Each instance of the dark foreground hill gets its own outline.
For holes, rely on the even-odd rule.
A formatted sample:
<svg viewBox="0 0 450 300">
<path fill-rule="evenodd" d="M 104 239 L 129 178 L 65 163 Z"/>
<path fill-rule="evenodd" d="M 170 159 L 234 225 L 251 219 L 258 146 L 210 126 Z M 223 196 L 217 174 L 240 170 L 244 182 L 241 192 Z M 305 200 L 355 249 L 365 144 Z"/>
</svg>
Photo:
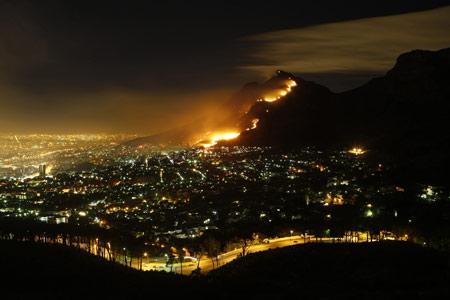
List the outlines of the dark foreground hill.
<svg viewBox="0 0 450 300">
<path fill-rule="evenodd" d="M 199 281 L 178 275 L 161 272 L 142 272 L 109 262 L 78 249 L 66 247 L 61 245 L 49 245 L 22 243 L 7 241 L 0 241 L 0 271 L 1 275 L 0 288 L 0 299 L 136 299 L 175 298 L 185 295 L 189 291 L 198 292 L 206 285 Z"/>
<path fill-rule="evenodd" d="M 243 259 L 237 260 L 201 278 L 192 278 L 157 272 L 141 272 L 110 263 L 75 249 L 60 246 L 28 244 L 5 241 L 0 241 L 0 270 L 2 277 L 0 284 L 0 299 L 202 299 L 378 299 L 397 299 L 405 297 L 409 299 L 445 299 L 450 296 L 448 259 L 431 249 L 426 249 L 414 244 L 394 242 L 358 244 L 312 244 L 289 247 L 249 255 Z"/>
<path fill-rule="evenodd" d="M 436 251 L 405 242 L 381 242 L 379 243 L 344 244 L 308 244 L 282 248 L 248 255 L 243 259 L 232 262 L 217 270 L 210 272 L 211 281 L 220 290 L 226 290 L 228 294 L 241 295 L 251 291 L 265 299 L 282 299 L 286 298 L 303 299 L 446 299 L 450 294 L 449 259 L 439 255 Z"/>
</svg>

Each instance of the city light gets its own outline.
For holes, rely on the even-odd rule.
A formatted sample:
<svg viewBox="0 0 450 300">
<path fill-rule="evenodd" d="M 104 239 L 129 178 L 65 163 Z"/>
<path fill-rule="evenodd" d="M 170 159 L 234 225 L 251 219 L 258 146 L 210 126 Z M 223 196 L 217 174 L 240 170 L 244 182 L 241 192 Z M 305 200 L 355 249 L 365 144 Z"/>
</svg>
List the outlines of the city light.
<svg viewBox="0 0 450 300">
<path fill-rule="evenodd" d="M 361 148 L 360 148 L 354 147 L 356 148 L 353 148 L 347 152 L 357 155 L 360 155 L 365 153 L 366 151 Z"/>
<path fill-rule="evenodd" d="M 11 144 L 3 144 L 0 148 L 6 154 L 2 164 L 3 180 L 0 179 L 0 215 L 18 218 L 34 217 L 36 221 L 52 224 L 68 223 L 77 224 L 86 223 L 107 230 L 119 228 L 133 232 L 132 239 L 140 239 L 159 247 L 162 253 L 156 255 L 164 256 L 168 250 L 174 253 L 180 248 L 187 254 L 195 253 L 185 245 L 181 248 L 171 243 L 169 238 L 194 240 L 223 229 L 222 224 L 232 227 L 236 224 L 250 220 L 270 224 L 275 220 L 281 220 L 287 224 L 293 220 L 301 220 L 305 218 L 301 210 L 287 210 L 286 202 L 296 199 L 304 199 L 306 205 L 313 205 L 324 222 L 331 224 L 339 221 L 339 216 L 331 213 L 338 205 L 344 210 L 359 204 L 364 217 L 371 218 L 378 216 L 386 205 L 380 204 L 387 195 L 405 190 L 383 179 L 378 164 L 369 164 L 363 155 L 359 160 L 347 154 L 351 151 L 356 155 L 364 153 L 363 149 L 325 151 L 309 148 L 286 152 L 267 147 L 213 147 L 209 149 L 181 147 L 172 149 L 143 147 L 136 152 L 138 148 L 109 146 L 104 143 L 90 144 L 81 139 L 71 143 L 68 151 L 56 151 L 35 147 L 35 156 L 17 156 L 15 151 L 21 151 L 36 140 L 19 137 L 23 148 L 11 137 Z M 112 244 L 93 236 L 91 248 L 95 256 L 104 251 L 118 254 L 128 261 L 133 252 L 130 246 L 122 242 Z M 419 190 L 418 199 L 429 202 L 444 196 L 439 187 L 424 184 Z M 230 140 L 238 137 L 239 133 L 231 131 L 220 131 L 209 134 L 216 145 L 221 140 Z M 48 172 L 47 166 L 53 166 L 52 175 L 27 178 L 27 172 L 37 172 L 42 164 L 41 173 Z M 96 163 L 94 168 L 78 170 L 74 167 L 88 160 Z M 217 201 L 218 191 L 230 189 L 234 191 L 231 197 L 224 197 Z M 285 237 L 292 245 L 295 229 L 284 230 Z M 319 175 L 323 178 L 313 191 L 308 184 Z M 404 234 L 397 236 L 386 233 L 384 239 L 407 239 Z M 398 208 L 394 208 L 387 213 L 393 218 L 406 215 L 397 213 Z M 255 129 L 260 119 L 251 119 L 251 129 Z M 53 152 L 43 162 L 40 152 Z M 145 226 L 146 231 L 136 231 L 132 228 L 136 225 Z M 364 232 L 355 233 L 363 240 L 368 240 Z M 62 137 L 59 143 L 61 148 L 69 142 Z M 262 205 L 248 205 L 252 200 L 261 201 Z M 149 259 L 149 252 L 142 252 L 141 257 Z M 270 203 L 266 201 L 266 193 L 272 195 Z M 406 218 L 408 224 L 412 223 L 414 215 Z M 366 200 L 360 204 L 356 202 L 358 198 Z M 326 231 L 326 235 L 332 234 L 332 229 Z M 43 207 L 54 207 L 51 211 Z M 75 202 L 71 199 L 85 199 Z M 198 204 L 207 203 L 204 207 Z"/>
</svg>

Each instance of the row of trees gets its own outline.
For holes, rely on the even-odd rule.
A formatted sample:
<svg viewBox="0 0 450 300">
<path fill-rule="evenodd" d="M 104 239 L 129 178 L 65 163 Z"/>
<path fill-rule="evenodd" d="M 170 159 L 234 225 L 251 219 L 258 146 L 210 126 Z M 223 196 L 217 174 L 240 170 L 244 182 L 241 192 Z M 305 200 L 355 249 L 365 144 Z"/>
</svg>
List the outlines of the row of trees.
<svg viewBox="0 0 450 300">
<path fill-rule="evenodd" d="M 145 247 L 145 241 L 135 238 L 129 233 L 111 229 L 105 229 L 94 225 L 69 223 L 59 224 L 49 224 L 28 219 L 0 218 L 0 238 L 6 240 L 24 241 L 28 242 L 61 244 L 66 246 L 70 246 L 85 250 L 92 254 L 100 256 L 110 261 L 122 263 L 128 266 L 132 266 L 133 257 L 141 257 L 145 251 L 151 251 L 150 247 Z"/>
<path fill-rule="evenodd" d="M 171 245 L 173 241 L 173 247 L 168 247 L 161 242 L 163 241 L 156 242 L 152 239 L 143 237 L 139 238 L 134 237 L 130 232 L 125 232 L 114 229 L 107 229 L 99 227 L 95 225 L 85 224 L 66 223 L 60 224 L 50 224 L 29 219 L 4 218 L 0 218 L 0 239 L 37 243 L 46 243 L 59 244 L 67 246 L 74 247 L 87 251 L 92 254 L 100 256 L 112 262 L 120 263 L 131 267 L 135 267 L 142 270 L 145 257 L 160 256 L 167 255 L 167 265 L 172 269 L 174 263 L 179 262 L 182 270 L 183 262 L 187 252 L 197 260 L 197 269 L 199 269 L 201 259 L 206 256 L 210 258 L 215 268 L 219 266 L 219 255 L 222 250 L 222 244 L 216 239 L 212 237 L 204 238 L 200 240 L 191 240 L 183 245 L 183 241 L 177 240 L 166 239 L 165 243 Z M 138 261 L 133 265 L 135 258 Z"/>
<path fill-rule="evenodd" d="M 177 239 L 169 236 L 158 239 L 146 237 L 137 238 L 129 231 L 101 228 L 95 225 L 74 223 L 56 224 L 50 224 L 28 219 L 0 218 L 0 238 L 2 239 L 43 243 L 55 243 L 79 248 L 104 258 L 112 262 L 116 262 L 142 269 L 143 261 L 146 257 L 167 255 L 167 266 L 172 269 L 175 263 L 179 263 L 182 272 L 186 254 L 196 259 L 197 267 L 196 275 L 200 272 L 200 261 L 205 257 L 210 258 L 214 269 L 220 265 L 219 254 L 240 248 L 242 257 L 247 255 L 249 248 L 252 244 L 262 242 L 266 237 L 283 236 L 289 236 L 291 231 L 297 235 L 307 233 L 314 236 L 317 242 L 324 237 L 329 237 L 339 239 L 345 242 L 352 242 L 359 238 L 361 232 L 366 232 L 366 240 L 379 240 L 385 238 L 381 235 L 385 230 L 393 233 L 396 238 L 407 238 L 424 245 L 436 248 L 450 254 L 450 210 L 448 203 L 435 203 L 421 206 L 418 210 L 411 213 L 415 217 L 409 218 L 396 217 L 381 212 L 370 216 L 364 214 L 359 207 L 352 205 L 345 205 L 328 208 L 326 212 L 330 213 L 330 217 L 324 217 L 323 207 L 311 205 L 304 210 L 302 220 L 289 220 L 267 224 L 263 222 L 250 223 L 246 222 L 234 223 L 229 226 L 220 226 L 223 230 L 209 231 L 196 239 Z M 163 247 L 162 244 L 169 245 L 173 247 Z"/>
</svg>

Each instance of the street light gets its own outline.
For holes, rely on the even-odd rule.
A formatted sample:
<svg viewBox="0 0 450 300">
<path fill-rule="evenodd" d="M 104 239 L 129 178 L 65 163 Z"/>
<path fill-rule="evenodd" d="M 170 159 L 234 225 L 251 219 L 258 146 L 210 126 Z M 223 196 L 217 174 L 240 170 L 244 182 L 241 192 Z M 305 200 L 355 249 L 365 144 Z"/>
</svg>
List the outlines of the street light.
<svg viewBox="0 0 450 300">
<path fill-rule="evenodd" d="M 293 230 L 290 230 L 291 240 L 292 238 Z"/>
</svg>

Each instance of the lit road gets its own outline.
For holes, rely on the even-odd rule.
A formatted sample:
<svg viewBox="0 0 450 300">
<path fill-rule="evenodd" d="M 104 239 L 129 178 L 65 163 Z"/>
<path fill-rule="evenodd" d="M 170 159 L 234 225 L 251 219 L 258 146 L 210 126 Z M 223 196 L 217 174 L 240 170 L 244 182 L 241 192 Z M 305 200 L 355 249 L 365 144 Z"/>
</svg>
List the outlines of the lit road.
<svg viewBox="0 0 450 300">
<path fill-rule="evenodd" d="M 247 248 L 247 254 L 278 248 L 312 242 L 316 242 L 315 236 L 305 236 L 307 237 L 299 236 L 286 237 L 267 240 L 269 242 L 253 245 Z M 167 257 L 142 257 L 142 270 L 147 271 L 151 271 L 149 270 L 172 272 L 180 274 L 181 272 L 181 264 L 178 262 L 173 264 L 171 268 L 166 266 Z M 243 251 L 240 247 L 231 251 L 218 255 L 219 266 L 224 265 L 239 257 Z M 214 258 L 214 266 L 211 259 L 206 256 L 203 256 L 200 262 L 200 268 L 202 273 L 204 274 L 217 267 L 217 260 Z M 183 275 L 190 275 L 197 267 L 197 262 L 187 259 L 183 262 L 182 271 Z M 139 269 L 138 259 L 133 256 L 132 263 L 132 268 Z M 122 255 L 118 255 L 115 260 L 119 263 L 124 264 L 124 258 Z M 88 244 L 80 243 L 79 247 L 88 252 Z M 323 238 L 317 242 L 332 242 L 332 238 Z M 91 247 L 91 253 L 96 254 L 97 252 L 97 248 L 95 245 Z M 62 239 L 57 242 L 62 244 Z M 108 259 L 107 254 L 105 259 Z M 353 242 L 357 242 L 355 239 Z"/>
<path fill-rule="evenodd" d="M 266 243 L 250 246 L 247 251 L 249 253 L 253 253 L 278 248 L 304 243 L 304 239 L 303 236 L 291 236 L 293 237 L 288 237 L 269 240 L 269 243 Z M 237 258 L 242 253 L 242 249 L 239 248 L 219 255 L 219 266 L 226 264 Z M 144 259 L 143 270 L 162 270 L 170 272 L 170 268 L 165 267 L 165 258 L 160 258 L 158 262 L 151 262 L 146 265 Z M 213 269 L 212 259 L 206 257 L 206 256 L 201 259 L 200 263 L 201 273 L 207 273 Z M 183 262 L 183 275 L 190 275 L 192 271 L 196 269 L 197 263 L 193 263 L 190 261 Z M 181 267 L 179 263 L 174 263 L 171 272 L 180 273 Z M 311 236 L 306 236 L 306 242 L 315 242 L 315 238 Z M 329 242 L 332 240 L 328 238 L 322 238 L 322 242 Z M 133 262 L 136 261 L 136 264 L 132 264 L 134 268 L 138 268 L 137 260 L 133 258 Z M 216 262 L 214 262 L 214 266 L 216 267 Z"/>
</svg>

